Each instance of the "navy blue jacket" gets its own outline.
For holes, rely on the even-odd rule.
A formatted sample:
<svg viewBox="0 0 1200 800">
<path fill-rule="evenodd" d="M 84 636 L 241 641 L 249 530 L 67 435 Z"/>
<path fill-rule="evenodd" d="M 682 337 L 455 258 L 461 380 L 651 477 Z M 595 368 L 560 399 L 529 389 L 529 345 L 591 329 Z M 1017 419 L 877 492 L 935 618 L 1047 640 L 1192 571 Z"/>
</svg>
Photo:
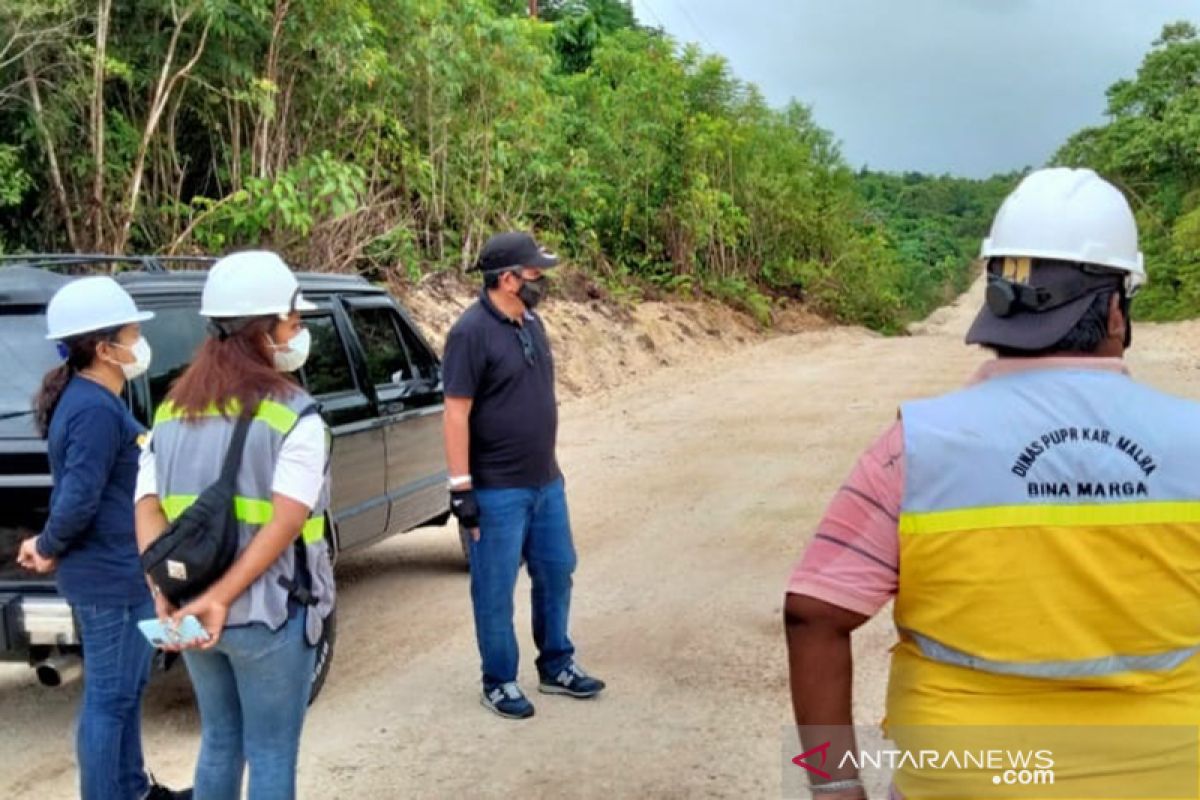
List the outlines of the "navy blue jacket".
<svg viewBox="0 0 1200 800">
<path fill-rule="evenodd" d="M 41 555 L 59 559 L 57 578 L 60 592 L 71 603 L 136 605 L 149 597 L 139 560 L 134 529 L 133 502 L 140 450 L 139 439 L 144 432 L 120 398 L 93 381 L 76 375 L 70 380 L 52 416 L 48 434 L 48 453 L 54 483 L 48 520 L 36 544 Z"/>
</svg>

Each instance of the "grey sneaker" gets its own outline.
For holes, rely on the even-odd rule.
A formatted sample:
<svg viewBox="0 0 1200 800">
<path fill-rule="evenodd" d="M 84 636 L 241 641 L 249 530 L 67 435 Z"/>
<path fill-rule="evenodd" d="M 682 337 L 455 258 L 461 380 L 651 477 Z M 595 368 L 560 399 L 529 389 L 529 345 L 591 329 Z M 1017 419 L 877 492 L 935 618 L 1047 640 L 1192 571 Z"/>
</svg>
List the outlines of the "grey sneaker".
<svg viewBox="0 0 1200 800">
<path fill-rule="evenodd" d="M 492 688 L 484 690 L 481 696 L 481 705 L 502 717 L 509 719 L 525 719 L 533 716 L 535 712 L 534 707 L 526 697 L 516 682 L 508 682 Z"/>
<path fill-rule="evenodd" d="M 606 685 L 604 681 L 591 677 L 573 661 L 554 676 L 542 676 L 539 685 L 539 691 L 545 694 L 559 694 L 581 699 L 593 698 L 605 689 Z"/>
</svg>

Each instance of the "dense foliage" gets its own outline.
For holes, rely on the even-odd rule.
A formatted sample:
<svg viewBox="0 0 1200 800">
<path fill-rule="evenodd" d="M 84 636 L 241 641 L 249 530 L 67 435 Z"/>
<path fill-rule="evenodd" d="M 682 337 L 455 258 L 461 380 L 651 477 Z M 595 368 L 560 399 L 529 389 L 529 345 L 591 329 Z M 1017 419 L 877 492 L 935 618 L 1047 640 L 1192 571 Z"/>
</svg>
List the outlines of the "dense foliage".
<svg viewBox="0 0 1200 800">
<path fill-rule="evenodd" d="M 888 244 L 901 266 L 898 290 L 903 307 L 913 316 L 921 317 L 968 288 L 973 274 L 969 267 L 978 254 L 981 242 L 999 205 L 1020 179 L 1021 174 L 999 175 L 986 180 L 975 180 L 948 176 L 934 177 L 912 172 L 899 175 L 864 171 L 859 173 L 857 185 L 873 216 L 886 233 Z"/>
<path fill-rule="evenodd" d="M 1138 298 L 1138 313 L 1149 318 L 1174 319 L 1200 314 L 1200 39 L 1193 24 L 1183 22 L 1167 25 L 1133 78 L 1117 82 L 1107 90 L 1109 123 L 1084 130 L 1073 136 L 1054 158 L 1060 164 L 1092 167 L 1121 187 L 1131 199 L 1137 214 L 1150 282 Z"/>
<path fill-rule="evenodd" d="M 529 226 L 615 289 L 644 286 L 715 294 L 767 318 L 772 294 L 802 295 L 824 313 L 891 331 L 961 284 L 995 198 L 992 185 L 943 179 L 865 175 L 862 190 L 831 137 L 801 104 L 772 110 L 755 87 L 735 79 L 724 61 L 638 25 L 624 0 L 543 0 L 541 21 L 525 19 L 522 0 L 24 0 L 0 5 L 0 248 L 100 251 L 218 252 L 247 244 L 272 245 L 307 265 L 373 274 L 398 269 L 409 275 L 468 264 L 485 235 L 498 227 Z"/>
</svg>

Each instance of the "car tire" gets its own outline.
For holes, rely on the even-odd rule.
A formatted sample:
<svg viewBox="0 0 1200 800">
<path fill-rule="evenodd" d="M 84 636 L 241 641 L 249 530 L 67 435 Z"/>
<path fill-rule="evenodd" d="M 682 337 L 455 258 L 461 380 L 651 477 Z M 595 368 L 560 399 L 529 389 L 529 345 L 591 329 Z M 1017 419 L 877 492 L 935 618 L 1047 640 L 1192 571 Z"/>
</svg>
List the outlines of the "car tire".
<svg viewBox="0 0 1200 800">
<path fill-rule="evenodd" d="M 316 659 L 314 665 L 313 676 L 308 703 L 310 706 L 314 703 L 321 691 L 329 673 L 334 655 L 336 639 L 336 605 L 325 620 L 321 636 L 316 646 Z"/>
</svg>

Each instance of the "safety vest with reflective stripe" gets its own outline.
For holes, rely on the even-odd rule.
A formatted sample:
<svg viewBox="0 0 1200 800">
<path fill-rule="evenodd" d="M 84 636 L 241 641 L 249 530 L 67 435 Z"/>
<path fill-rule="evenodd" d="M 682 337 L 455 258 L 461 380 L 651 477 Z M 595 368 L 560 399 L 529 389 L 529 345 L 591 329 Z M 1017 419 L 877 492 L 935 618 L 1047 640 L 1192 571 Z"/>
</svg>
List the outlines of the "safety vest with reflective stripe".
<svg viewBox="0 0 1200 800">
<path fill-rule="evenodd" d="M 213 405 L 200 416 L 188 419 L 168 401 L 157 410 L 150 444 L 154 453 L 160 503 L 169 521 L 177 518 L 218 476 L 241 409 L 235 401 L 220 409 Z M 239 524 L 239 553 L 273 515 L 272 488 L 275 469 L 283 443 L 304 414 L 316 413 L 313 399 L 300 391 L 287 399 L 261 401 L 250 426 L 235 489 L 234 512 Z M 239 625 L 260 622 L 275 630 L 286 622 L 289 612 L 289 593 L 280 582 L 297 586 L 296 548 L 289 548 L 231 605 L 227 625 Z M 333 606 L 335 589 L 329 551 L 325 538 L 325 515 L 329 501 L 329 474 L 301 534 L 310 590 L 315 601 L 314 612 L 307 614 L 306 633 L 311 644 L 319 639 L 323 620 Z"/>
<path fill-rule="evenodd" d="M 902 639 L 893 652 L 886 723 L 893 732 L 902 726 L 1149 724 L 1200 722 L 1200 559 L 1200 405 L 1159 393 L 1115 372 L 1086 369 L 1034 369 L 992 379 L 954 394 L 902 406 L 906 483 L 899 525 L 900 549 L 895 621 Z M 926 790 L 909 775 L 897 775 L 897 786 L 907 797 Z"/>
</svg>

